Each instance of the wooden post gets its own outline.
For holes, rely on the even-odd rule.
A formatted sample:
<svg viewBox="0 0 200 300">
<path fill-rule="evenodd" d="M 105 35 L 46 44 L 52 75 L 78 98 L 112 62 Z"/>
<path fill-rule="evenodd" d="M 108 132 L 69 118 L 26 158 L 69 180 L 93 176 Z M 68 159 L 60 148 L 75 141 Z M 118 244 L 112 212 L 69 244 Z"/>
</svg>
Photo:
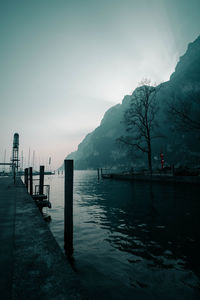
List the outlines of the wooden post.
<svg viewBox="0 0 200 300">
<path fill-rule="evenodd" d="M 24 171 L 24 185 L 26 180 L 25 168 Z"/>
<path fill-rule="evenodd" d="M 28 168 L 25 168 L 24 173 L 24 182 L 27 189 L 28 189 Z"/>
<path fill-rule="evenodd" d="M 98 177 L 98 181 L 100 179 L 99 172 L 99 167 L 97 170 Z"/>
<path fill-rule="evenodd" d="M 73 160 L 66 160 L 64 161 L 65 173 L 65 195 L 64 216 L 64 247 L 65 251 L 68 256 L 72 256 L 73 252 Z"/>
<path fill-rule="evenodd" d="M 30 192 L 29 190 L 30 195 L 33 195 L 33 182 L 32 171 L 32 167 L 29 167 L 29 184 Z"/>
<path fill-rule="evenodd" d="M 40 171 L 39 186 L 39 194 L 42 195 L 44 191 L 44 166 L 40 166 Z"/>
<path fill-rule="evenodd" d="M 172 164 L 172 176 L 176 175 L 175 174 L 174 164 Z"/>
<path fill-rule="evenodd" d="M 15 167 L 16 167 L 14 163 L 13 165 L 13 180 L 15 185 L 16 181 L 16 171 Z"/>
</svg>

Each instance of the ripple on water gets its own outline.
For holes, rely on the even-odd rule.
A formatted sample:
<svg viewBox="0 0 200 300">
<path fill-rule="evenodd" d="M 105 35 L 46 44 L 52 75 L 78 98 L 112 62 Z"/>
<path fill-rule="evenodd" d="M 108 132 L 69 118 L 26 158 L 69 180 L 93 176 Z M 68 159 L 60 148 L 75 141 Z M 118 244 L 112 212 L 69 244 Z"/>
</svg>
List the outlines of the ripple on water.
<svg viewBox="0 0 200 300">
<path fill-rule="evenodd" d="M 199 255 L 200 246 L 199 227 L 200 201 L 197 201 L 199 190 L 196 186 L 192 191 L 185 186 L 163 185 L 157 184 L 118 182 L 110 180 L 97 181 L 96 172 L 80 172 L 75 172 L 74 189 L 74 253 L 76 268 L 82 283 L 90 292 L 90 296 L 96 299 L 102 299 L 106 294 L 111 299 L 134 299 L 152 299 L 197 299 L 196 292 L 199 285 L 198 268 L 200 264 Z M 63 248 L 63 191 L 56 191 L 64 179 L 59 179 L 53 176 L 51 180 L 52 191 L 51 198 L 53 205 L 51 212 L 53 221 L 50 226 L 59 243 Z M 102 290 L 99 296 L 99 289 Z"/>
</svg>

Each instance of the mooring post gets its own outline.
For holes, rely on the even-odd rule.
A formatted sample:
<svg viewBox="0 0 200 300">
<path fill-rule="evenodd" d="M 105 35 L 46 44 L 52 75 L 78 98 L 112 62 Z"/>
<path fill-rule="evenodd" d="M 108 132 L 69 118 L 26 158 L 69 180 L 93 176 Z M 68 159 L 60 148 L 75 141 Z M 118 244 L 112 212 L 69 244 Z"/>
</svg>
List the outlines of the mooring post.
<svg viewBox="0 0 200 300">
<path fill-rule="evenodd" d="M 24 185 L 26 181 L 26 179 L 25 168 L 24 170 Z"/>
<path fill-rule="evenodd" d="M 40 166 L 40 171 L 39 186 L 39 194 L 42 195 L 44 190 L 44 166 Z"/>
<path fill-rule="evenodd" d="M 66 160 L 64 161 L 65 173 L 65 195 L 64 216 L 64 247 L 65 251 L 68 256 L 72 256 L 73 252 L 73 160 Z"/>
<path fill-rule="evenodd" d="M 32 171 L 32 167 L 29 167 L 29 184 L 30 192 L 29 190 L 31 196 L 32 194 L 33 196 L 33 182 Z"/>
<path fill-rule="evenodd" d="M 173 163 L 171 169 L 172 167 L 172 176 L 176 175 L 175 174 L 174 164 Z"/>
<path fill-rule="evenodd" d="M 98 181 L 100 179 L 99 172 L 99 167 L 97 170 L 98 177 Z"/>
<path fill-rule="evenodd" d="M 16 171 L 15 167 L 16 167 L 14 163 L 13 168 L 13 177 L 14 185 L 16 182 Z"/>
<path fill-rule="evenodd" d="M 25 185 L 28 191 L 28 168 L 25 168 L 24 173 L 24 179 Z"/>
</svg>

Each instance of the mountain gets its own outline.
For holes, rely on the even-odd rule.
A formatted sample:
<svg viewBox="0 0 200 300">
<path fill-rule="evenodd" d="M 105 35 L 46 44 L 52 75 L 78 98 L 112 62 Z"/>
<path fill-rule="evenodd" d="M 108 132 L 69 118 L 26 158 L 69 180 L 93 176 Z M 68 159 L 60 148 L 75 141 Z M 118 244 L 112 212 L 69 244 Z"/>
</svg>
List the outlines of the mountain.
<svg viewBox="0 0 200 300">
<path fill-rule="evenodd" d="M 157 87 L 157 96 L 160 108 L 157 117 L 157 121 L 162 137 L 155 140 L 152 145 L 153 153 L 153 166 L 156 167 L 159 165 L 159 157 L 161 150 L 164 154 L 165 163 L 168 164 L 200 165 L 200 157 L 199 153 L 200 147 L 200 130 L 193 128 L 189 130 L 186 126 L 181 129 L 177 127 L 178 116 L 173 117 L 169 112 L 170 105 L 180 105 L 184 103 L 184 107 L 188 107 L 188 116 L 193 120 L 200 121 L 200 35 L 194 42 L 189 44 L 186 52 L 179 60 L 174 72 L 171 76 L 169 81 L 163 83 Z M 74 159 L 76 169 L 87 169 L 103 167 L 129 167 L 132 165 L 146 167 L 146 156 L 142 153 L 136 153 L 129 148 L 125 147 L 116 141 L 119 137 L 127 134 L 124 122 L 124 113 L 130 106 L 130 102 L 136 90 L 131 95 L 127 95 L 123 98 L 122 103 L 112 107 L 105 113 L 100 125 L 93 132 L 89 133 L 79 145 L 78 150 L 67 156 L 67 159 Z"/>
<path fill-rule="evenodd" d="M 180 59 L 175 69 L 175 72 L 171 75 L 170 79 L 173 83 L 184 84 L 182 83 L 191 84 L 195 84 L 195 83 L 199 84 L 200 78 L 200 63 L 199 65 L 200 59 L 200 35 L 194 42 L 189 44 L 186 52 Z"/>
</svg>

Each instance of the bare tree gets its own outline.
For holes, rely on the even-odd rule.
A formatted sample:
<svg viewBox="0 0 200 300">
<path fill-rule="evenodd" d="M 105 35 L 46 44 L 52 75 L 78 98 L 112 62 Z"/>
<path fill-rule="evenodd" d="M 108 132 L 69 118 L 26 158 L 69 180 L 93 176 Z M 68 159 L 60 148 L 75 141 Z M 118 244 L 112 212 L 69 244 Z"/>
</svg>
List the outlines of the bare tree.
<svg viewBox="0 0 200 300">
<path fill-rule="evenodd" d="M 161 136 L 155 133 L 155 129 L 157 126 L 156 120 L 155 118 L 159 108 L 158 103 L 156 97 L 157 92 L 159 88 L 150 85 L 151 81 L 146 79 L 141 82 L 139 87 L 135 91 L 132 98 L 130 103 L 130 107 L 126 110 L 124 116 L 124 120 L 126 128 L 126 131 L 132 133 L 127 136 L 121 136 L 118 141 L 133 147 L 138 150 L 147 154 L 149 171 L 152 175 L 152 140 Z"/>
</svg>

